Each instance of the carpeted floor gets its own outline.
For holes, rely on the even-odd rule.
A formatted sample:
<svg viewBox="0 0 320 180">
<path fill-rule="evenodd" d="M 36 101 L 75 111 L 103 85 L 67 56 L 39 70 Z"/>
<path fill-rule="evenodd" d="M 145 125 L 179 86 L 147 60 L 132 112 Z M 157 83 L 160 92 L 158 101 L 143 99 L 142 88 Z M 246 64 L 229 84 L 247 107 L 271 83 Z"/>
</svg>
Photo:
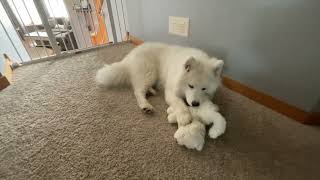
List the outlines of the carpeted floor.
<svg viewBox="0 0 320 180">
<path fill-rule="evenodd" d="M 193 151 L 177 145 L 173 137 L 176 127 L 167 123 L 165 110 L 166 105 L 161 94 L 155 97 L 151 97 L 151 103 L 156 107 L 156 113 L 152 116 L 148 116 L 141 113 L 131 90 L 125 89 L 108 91 L 96 87 L 94 81 L 95 72 L 105 63 L 117 62 L 134 47 L 130 44 L 121 44 L 85 53 L 64 59 L 25 66 L 17 69 L 14 84 L 0 92 L 0 179 L 144 179 L 260 179 L 270 180 L 275 179 L 320 179 L 320 127 L 305 126 L 291 120 L 240 95 L 225 88 L 220 89 L 215 100 L 220 106 L 228 122 L 227 133 L 217 140 L 208 139 L 202 152 Z"/>
</svg>

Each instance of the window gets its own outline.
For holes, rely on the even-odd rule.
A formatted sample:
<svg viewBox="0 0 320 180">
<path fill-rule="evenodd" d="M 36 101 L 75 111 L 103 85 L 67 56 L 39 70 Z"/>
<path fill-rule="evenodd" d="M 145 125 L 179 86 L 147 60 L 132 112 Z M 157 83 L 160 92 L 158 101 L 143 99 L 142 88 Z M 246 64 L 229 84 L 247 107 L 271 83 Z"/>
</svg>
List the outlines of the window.
<svg viewBox="0 0 320 180">
<path fill-rule="evenodd" d="M 8 0 L 8 2 L 10 6 L 16 17 L 19 21 L 21 23 L 23 22 L 25 26 L 32 25 L 32 24 L 37 25 L 42 24 L 42 22 L 39 15 L 37 10 L 33 2 L 33 0 L 23 0 L 25 1 L 17 0 Z M 28 15 L 30 14 L 30 16 Z M 31 18 L 29 17 L 31 16 Z M 17 12 L 18 11 L 20 12 Z M 28 13 L 29 11 L 29 14 Z"/>
<path fill-rule="evenodd" d="M 64 0 L 54 0 L 56 1 L 50 0 L 44 0 L 46 8 L 48 12 L 50 17 L 66 17 L 67 19 L 68 15 L 64 2 L 62 1 Z"/>
</svg>

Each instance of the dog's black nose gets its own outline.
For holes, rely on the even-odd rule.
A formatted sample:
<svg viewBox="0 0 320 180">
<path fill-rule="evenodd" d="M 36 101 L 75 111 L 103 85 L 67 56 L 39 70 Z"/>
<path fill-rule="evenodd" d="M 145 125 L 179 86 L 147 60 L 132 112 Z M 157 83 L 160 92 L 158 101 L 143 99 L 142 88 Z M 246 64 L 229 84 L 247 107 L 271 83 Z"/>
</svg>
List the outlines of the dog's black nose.
<svg viewBox="0 0 320 180">
<path fill-rule="evenodd" d="M 196 101 L 192 101 L 192 106 L 196 107 L 200 105 L 200 103 Z"/>
</svg>

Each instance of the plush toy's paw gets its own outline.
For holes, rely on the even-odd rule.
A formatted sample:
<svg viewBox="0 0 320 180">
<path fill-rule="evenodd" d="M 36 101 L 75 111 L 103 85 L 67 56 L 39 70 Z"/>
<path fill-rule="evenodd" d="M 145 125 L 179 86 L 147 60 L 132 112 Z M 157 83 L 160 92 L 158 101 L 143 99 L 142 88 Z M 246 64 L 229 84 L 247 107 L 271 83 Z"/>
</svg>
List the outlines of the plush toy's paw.
<svg viewBox="0 0 320 180">
<path fill-rule="evenodd" d="M 204 140 L 205 132 L 205 126 L 201 123 L 197 121 L 192 122 L 192 123 L 185 126 L 183 126 L 179 127 L 179 128 L 174 135 L 174 137 L 179 145 L 183 145 L 189 149 L 195 149 L 199 151 L 201 151 L 205 142 Z"/>
<path fill-rule="evenodd" d="M 180 112 L 176 114 L 177 121 L 178 125 L 178 127 L 183 126 L 184 126 L 191 123 L 192 117 L 190 113 L 188 112 Z"/>
</svg>

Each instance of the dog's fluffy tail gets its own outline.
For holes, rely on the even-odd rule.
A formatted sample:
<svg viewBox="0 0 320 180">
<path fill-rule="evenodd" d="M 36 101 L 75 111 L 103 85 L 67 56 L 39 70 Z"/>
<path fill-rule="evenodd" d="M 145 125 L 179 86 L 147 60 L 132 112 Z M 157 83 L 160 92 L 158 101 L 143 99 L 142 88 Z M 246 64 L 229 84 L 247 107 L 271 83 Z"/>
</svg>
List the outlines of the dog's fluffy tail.
<svg viewBox="0 0 320 180">
<path fill-rule="evenodd" d="M 98 85 L 106 87 L 112 87 L 128 85 L 129 83 L 129 75 L 126 66 L 124 66 L 124 64 L 120 62 L 109 65 L 106 65 L 97 72 L 96 77 L 96 81 Z"/>
</svg>

